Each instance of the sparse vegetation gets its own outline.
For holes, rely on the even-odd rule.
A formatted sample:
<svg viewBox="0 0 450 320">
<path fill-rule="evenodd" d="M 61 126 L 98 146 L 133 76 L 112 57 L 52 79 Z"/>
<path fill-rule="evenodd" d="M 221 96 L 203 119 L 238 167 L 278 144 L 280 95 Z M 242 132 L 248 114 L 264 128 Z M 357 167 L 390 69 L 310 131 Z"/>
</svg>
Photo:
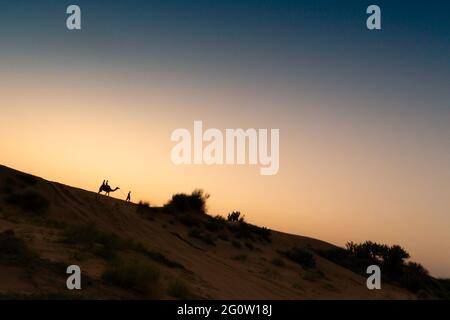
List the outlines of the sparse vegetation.
<svg viewBox="0 0 450 320">
<path fill-rule="evenodd" d="M 408 252 L 403 248 L 397 245 L 390 246 L 369 241 L 358 244 L 351 242 L 347 243 L 346 248 L 338 248 L 327 250 L 319 250 L 317 253 L 327 259 L 360 274 L 365 274 L 367 266 L 374 264 L 379 266 L 383 270 L 382 275 L 384 281 L 398 285 L 414 293 L 420 294 L 421 298 L 441 298 L 446 299 L 450 298 L 450 287 L 446 286 L 446 280 L 442 280 L 431 277 L 426 269 L 420 264 L 406 261 L 410 257 Z"/>
<path fill-rule="evenodd" d="M 304 249 L 302 249 L 298 247 L 294 247 L 286 251 L 279 251 L 279 253 L 283 255 L 289 259 L 290 260 L 300 265 L 304 268 L 306 269 L 311 268 L 315 268 L 316 264 L 314 257 L 312 253 Z"/>
<path fill-rule="evenodd" d="M 121 288 L 130 289 L 134 290 L 144 295 L 149 298 L 157 298 L 159 293 L 159 280 L 160 274 L 158 270 L 151 266 L 137 261 L 129 261 L 115 260 L 109 264 L 102 275 L 102 277 L 105 281 Z"/>
<path fill-rule="evenodd" d="M 121 250 L 131 250 L 140 253 L 154 261 L 171 268 L 178 268 L 183 269 L 184 267 L 180 264 L 167 258 L 161 253 L 149 250 L 141 243 L 130 240 L 125 240 L 112 233 L 104 233 L 99 231 L 98 229 L 91 225 L 81 225 L 79 226 L 72 226 L 66 229 L 63 234 L 63 241 L 69 243 L 78 244 L 91 251 L 95 254 L 107 260 L 111 260 L 117 257 L 117 253 Z"/>
</svg>

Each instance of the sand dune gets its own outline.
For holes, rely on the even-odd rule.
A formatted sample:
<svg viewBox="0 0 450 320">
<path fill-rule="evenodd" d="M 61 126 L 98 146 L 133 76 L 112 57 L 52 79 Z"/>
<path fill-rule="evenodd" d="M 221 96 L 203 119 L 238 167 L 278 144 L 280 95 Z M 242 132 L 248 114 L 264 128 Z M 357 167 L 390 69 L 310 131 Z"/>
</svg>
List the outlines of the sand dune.
<svg viewBox="0 0 450 320">
<path fill-rule="evenodd" d="M 201 214 L 192 214 L 200 227 L 192 227 L 176 213 L 166 213 L 160 208 L 138 210 L 138 205 L 107 197 L 91 192 L 30 176 L 0 165 L 0 244 L 11 243 L 18 253 L 0 254 L 0 295 L 7 297 L 58 297 L 98 299 L 145 298 L 167 299 L 178 298 L 227 299 L 392 299 L 416 298 L 411 293 L 390 285 L 383 285 L 382 290 L 367 290 L 364 277 L 314 254 L 316 268 L 309 270 L 283 257 L 279 252 L 291 247 L 301 247 L 309 250 L 333 248 L 332 244 L 310 238 L 273 231 L 271 242 L 254 239 L 236 239 L 230 231 L 209 231 L 203 228 L 211 218 Z M 118 261 L 129 266 L 135 264 L 148 267 L 151 273 L 143 272 L 139 275 L 140 269 L 129 267 L 135 278 L 123 283 L 105 273 L 107 269 L 118 265 Z M 67 291 L 65 267 L 73 264 L 80 266 L 82 273 L 82 291 Z M 203 232 L 211 238 L 212 244 L 192 234 L 194 228 Z"/>
</svg>

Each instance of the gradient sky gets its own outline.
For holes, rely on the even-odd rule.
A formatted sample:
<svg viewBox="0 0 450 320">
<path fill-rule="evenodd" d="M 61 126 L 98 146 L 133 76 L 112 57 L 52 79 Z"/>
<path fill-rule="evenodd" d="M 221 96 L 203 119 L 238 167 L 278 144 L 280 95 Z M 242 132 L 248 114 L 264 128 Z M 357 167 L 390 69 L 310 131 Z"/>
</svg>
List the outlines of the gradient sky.
<svg viewBox="0 0 450 320">
<path fill-rule="evenodd" d="M 232 210 L 241 210 L 250 222 L 280 230 L 314 237 L 340 245 L 348 241 L 370 240 L 403 246 L 434 275 L 450 277 L 450 5 L 448 1 L 192 1 L 18 1 L 0 1 L 0 163 L 53 180 L 95 191 L 104 178 L 122 188 L 116 197 L 125 197 L 128 190 L 132 190 L 134 200 L 147 200 L 156 205 L 163 204 L 173 193 L 202 188 L 211 194 L 209 209 L 212 214 L 225 214 Z M 205 128 L 280 128 L 280 170 L 277 176 L 260 176 L 258 166 L 174 166 L 170 159 L 170 133 L 177 128 L 192 128 L 193 120 L 203 120 Z M 82 31 L 67 31 L 65 8 L 72 3 L 80 5 L 82 12 Z M 382 31 L 366 30 L 366 7 L 377 3 L 382 9 Z"/>
</svg>

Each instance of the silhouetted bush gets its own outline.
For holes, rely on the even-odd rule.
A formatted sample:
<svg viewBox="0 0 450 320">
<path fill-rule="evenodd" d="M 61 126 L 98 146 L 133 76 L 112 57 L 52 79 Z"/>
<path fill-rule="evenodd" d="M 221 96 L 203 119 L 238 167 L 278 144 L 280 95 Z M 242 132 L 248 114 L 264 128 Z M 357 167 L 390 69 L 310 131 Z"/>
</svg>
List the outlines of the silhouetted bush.
<svg viewBox="0 0 450 320">
<path fill-rule="evenodd" d="M 173 195 L 171 199 L 164 207 L 166 209 L 174 213 L 179 213 L 177 212 L 186 213 L 193 212 L 198 213 L 202 213 L 202 214 L 206 213 L 206 202 L 210 195 L 203 192 L 203 190 L 198 189 L 193 191 L 190 195 L 184 194 L 182 193 Z"/>
<path fill-rule="evenodd" d="M 405 267 L 404 274 L 400 277 L 399 281 L 402 286 L 403 287 L 411 291 L 416 293 L 423 289 L 429 285 L 429 274 L 427 270 L 421 265 L 413 262 L 409 262 Z"/>
<path fill-rule="evenodd" d="M 366 275 L 366 268 L 370 265 L 377 265 L 381 267 L 383 281 L 398 285 L 412 292 L 417 294 L 422 298 L 439 298 L 446 299 L 450 298 L 450 287 L 446 288 L 441 281 L 431 277 L 426 269 L 420 264 L 413 262 L 405 262 L 410 256 L 405 249 L 397 245 L 390 246 L 369 241 L 366 242 L 358 244 L 351 242 L 347 243 L 346 249 L 340 248 L 335 248 L 327 250 L 318 250 L 317 253 L 325 258 L 351 270 L 358 273 Z"/>
<path fill-rule="evenodd" d="M 128 261 L 116 260 L 110 263 L 102 274 L 102 278 L 106 281 L 121 288 L 131 289 L 146 295 L 146 297 L 157 298 L 159 289 L 158 287 L 159 275 L 160 277 L 159 271 L 150 265 L 135 261 Z"/>
<path fill-rule="evenodd" d="M 240 217 L 241 213 L 242 212 L 236 211 L 232 211 L 234 212 L 229 213 L 227 217 L 227 220 L 231 222 L 244 222 L 244 217 Z"/>
<path fill-rule="evenodd" d="M 279 251 L 279 253 L 285 256 L 290 260 L 300 265 L 305 268 L 313 268 L 317 265 L 316 264 L 314 257 L 312 253 L 306 250 L 296 247 L 295 247 L 285 251 Z"/>
<path fill-rule="evenodd" d="M 402 274 L 406 259 L 410 257 L 408 253 L 401 247 L 397 245 L 389 246 L 369 241 L 360 244 L 356 244 L 352 242 L 347 243 L 346 247 L 351 257 L 353 257 L 356 261 L 356 265 L 364 269 L 369 265 L 374 264 L 381 266 L 388 275 L 395 276 Z"/>
<path fill-rule="evenodd" d="M 5 200 L 8 204 L 16 206 L 28 213 L 32 213 L 41 215 L 45 214 L 50 204 L 48 200 L 39 193 L 34 191 L 25 191 L 24 193 L 16 194 L 11 194 L 7 196 Z"/>
</svg>

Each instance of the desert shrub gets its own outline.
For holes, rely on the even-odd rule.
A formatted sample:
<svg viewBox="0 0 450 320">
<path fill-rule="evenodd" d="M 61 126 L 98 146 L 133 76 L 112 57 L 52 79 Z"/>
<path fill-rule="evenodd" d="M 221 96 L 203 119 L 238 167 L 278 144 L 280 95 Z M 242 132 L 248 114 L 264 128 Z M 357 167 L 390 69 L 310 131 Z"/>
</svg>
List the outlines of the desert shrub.
<svg viewBox="0 0 450 320">
<path fill-rule="evenodd" d="M 227 220 L 231 222 L 237 222 L 239 221 L 244 222 L 244 217 L 240 217 L 241 213 L 240 211 L 234 211 L 230 213 L 229 213 L 227 217 Z"/>
<path fill-rule="evenodd" d="M 192 298 L 192 295 L 188 287 L 185 282 L 180 279 L 176 279 L 176 280 L 170 283 L 169 286 L 168 291 L 168 295 L 174 298 L 180 299 L 184 300 Z"/>
<path fill-rule="evenodd" d="M 156 298 L 158 293 L 158 283 L 160 275 L 158 270 L 151 266 L 137 261 L 129 261 L 115 260 L 108 265 L 102 275 L 102 278 L 107 282 L 120 288 L 131 289 L 144 294 L 149 297 Z"/>
<path fill-rule="evenodd" d="M 23 211 L 40 215 L 45 214 L 50 204 L 48 200 L 43 196 L 39 193 L 34 191 L 25 191 L 24 193 L 16 194 L 11 194 L 7 196 L 5 200 L 8 204 L 16 206 L 22 209 Z"/>
<path fill-rule="evenodd" d="M 429 275 L 427 270 L 419 264 L 405 261 L 410 257 L 407 251 L 401 247 L 397 245 L 390 246 L 369 241 L 366 242 L 358 244 L 351 242 L 347 243 L 346 249 L 338 248 L 317 251 L 318 254 L 340 265 L 360 274 L 365 274 L 367 266 L 374 264 L 379 266 L 383 271 L 382 276 L 384 281 L 398 285 L 412 292 L 417 294 L 422 298 L 446 298 L 450 297 L 450 288 L 446 288 L 437 280 Z"/>
<path fill-rule="evenodd" d="M 360 244 L 356 244 L 352 242 L 347 243 L 346 248 L 350 255 L 357 260 L 357 265 L 364 268 L 371 264 L 376 264 L 382 266 L 387 273 L 395 276 L 401 274 L 405 265 L 405 260 L 410 257 L 409 253 L 404 249 L 398 245 L 389 246 L 369 241 Z"/>
<path fill-rule="evenodd" d="M 200 240 L 206 244 L 211 245 L 215 245 L 214 239 L 212 238 L 210 234 L 201 230 L 197 228 L 193 228 L 189 233 L 189 236 Z"/>
<path fill-rule="evenodd" d="M 16 237 L 13 230 L 6 230 L 0 234 L 0 263 L 9 265 L 10 264 L 14 265 L 18 264 L 31 266 L 38 258 L 38 255 L 29 248 L 24 240 Z"/>
<path fill-rule="evenodd" d="M 281 259 L 277 257 L 274 257 L 271 261 L 272 264 L 279 267 L 284 267 L 285 265 L 284 261 Z"/>
<path fill-rule="evenodd" d="M 399 281 L 402 286 L 407 289 L 413 292 L 417 293 L 428 285 L 429 275 L 428 271 L 421 265 L 413 262 L 409 262 L 405 267 L 406 271 L 401 277 Z"/>
<path fill-rule="evenodd" d="M 382 265 L 384 269 L 389 273 L 396 275 L 401 274 L 405 265 L 405 260 L 411 257 L 408 252 L 407 252 L 401 247 L 397 245 L 394 245 L 387 249 L 387 250 L 382 257 Z"/>
<path fill-rule="evenodd" d="M 210 195 L 205 193 L 202 189 L 198 189 L 193 191 L 190 195 L 181 193 L 173 195 L 171 199 L 164 207 L 166 209 L 174 213 L 182 212 L 183 213 L 195 212 L 198 213 L 206 213 L 206 202 Z"/>
<path fill-rule="evenodd" d="M 309 268 L 313 268 L 317 265 L 316 264 L 314 257 L 312 253 L 306 250 L 296 247 L 294 247 L 286 251 L 279 251 L 279 253 L 285 256 L 290 260 L 298 264 L 307 269 Z"/>
</svg>

